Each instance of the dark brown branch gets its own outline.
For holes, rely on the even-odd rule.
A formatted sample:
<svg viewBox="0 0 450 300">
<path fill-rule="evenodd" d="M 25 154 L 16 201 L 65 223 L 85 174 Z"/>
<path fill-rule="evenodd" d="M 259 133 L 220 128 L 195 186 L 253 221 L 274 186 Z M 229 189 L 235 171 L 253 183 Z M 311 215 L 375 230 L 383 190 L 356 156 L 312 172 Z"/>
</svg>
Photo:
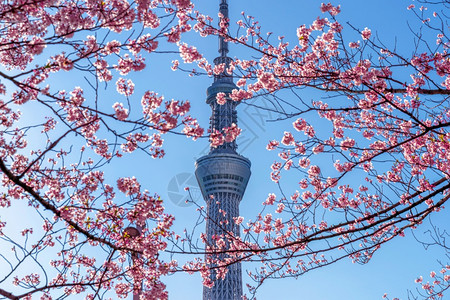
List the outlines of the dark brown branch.
<svg viewBox="0 0 450 300">
<path fill-rule="evenodd" d="M 415 90 L 418 94 L 427 95 L 450 95 L 450 90 L 444 89 L 417 89 Z M 344 89 L 320 88 L 318 85 L 317 89 L 323 90 L 329 92 L 345 92 L 351 94 L 364 94 L 371 91 L 372 90 L 360 90 Z M 407 93 L 407 89 L 405 88 L 386 88 L 381 92 L 386 93 L 398 94 L 401 93 Z"/>
<path fill-rule="evenodd" d="M 0 288 L 0 295 L 6 297 L 8 299 L 14 300 L 18 300 L 20 298 L 16 296 L 11 293 L 8 292 Z"/>
</svg>

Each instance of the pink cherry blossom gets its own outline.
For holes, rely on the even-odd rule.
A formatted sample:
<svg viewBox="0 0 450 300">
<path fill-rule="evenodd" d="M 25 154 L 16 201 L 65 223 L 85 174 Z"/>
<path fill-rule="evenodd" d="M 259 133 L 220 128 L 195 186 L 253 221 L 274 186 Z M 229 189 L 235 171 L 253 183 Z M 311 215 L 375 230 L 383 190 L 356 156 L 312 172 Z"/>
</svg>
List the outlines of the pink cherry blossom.
<svg viewBox="0 0 450 300">
<path fill-rule="evenodd" d="M 225 96 L 225 93 L 221 92 L 219 92 L 216 96 L 217 102 L 219 105 L 223 105 L 225 104 L 227 100 Z"/>
<path fill-rule="evenodd" d="M 361 33 L 362 39 L 364 40 L 368 40 L 371 36 L 371 30 L 366 27 Z"/>
<path fill-rule="evenodd" d="M 134 84 L 129 78 L 126 82 L 124 78 L 119 78 L 116 82 L 117 91 L 118 93 L 126 96 L 130 96 L 133 94 L 134 90 Z"/>
<path fill-rule="evenodd" d="M 126 109 L 124 108 L 122 103 L 120 103 L 116 102 L 113 106 L 113 108 L 115 111 L 115 115 L 117 119 L 121 120 L 125 120 L 128 116 L 128 109 Z"/>
</svg>

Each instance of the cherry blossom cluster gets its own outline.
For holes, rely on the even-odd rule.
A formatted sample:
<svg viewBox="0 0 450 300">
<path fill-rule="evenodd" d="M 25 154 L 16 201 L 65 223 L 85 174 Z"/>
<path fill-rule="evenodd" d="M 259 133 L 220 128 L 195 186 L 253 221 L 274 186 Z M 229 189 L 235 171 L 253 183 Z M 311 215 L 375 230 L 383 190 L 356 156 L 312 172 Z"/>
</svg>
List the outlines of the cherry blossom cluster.
<svg viewBox="0 0 450 300">
<path fill-rule="evenodd" d="M 429 275 L 430 278 L 428 280 L 420 276 L 415 280 L 416 283 L 421 285 L 421 287 L 424 292 L 425 296 L 429 299 L 443 299 L 444 295 L 444 291 L 448 289 L 450 280 L 450 275 L 446 274 L 450 271 L 450 266 L 446 265 L 441 268 L 438 273 L 431 271 Z"/>
<path fill-rule="evenodd" d="M 211 147 L 217 147 L 225 143 L 230 143 L 234 141 L 240 135 L 241 131 L 241 130 L 237 125 L 233 123 L 232 126 L 223 128 L 223 133 L 216 129 L 215 128 L 213 132 L 211 132 L 209 137 L 210 139 L 210 143 Z"/>
</svg>

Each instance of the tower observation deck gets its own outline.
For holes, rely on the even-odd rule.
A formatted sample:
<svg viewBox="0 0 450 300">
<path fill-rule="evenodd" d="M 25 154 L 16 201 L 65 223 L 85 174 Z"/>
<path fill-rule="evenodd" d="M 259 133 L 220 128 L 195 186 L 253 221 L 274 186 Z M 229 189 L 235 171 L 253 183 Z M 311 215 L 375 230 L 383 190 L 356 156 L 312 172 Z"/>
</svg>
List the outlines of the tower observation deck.
<svg viewBox="0 0 450 300">
<path fill-rule="evenodd" d="M 228 244 L 233 236 L 239 236 L 239 226 L 235 224 L 234 218 L 239 216 L 239 204 L 243 196 L 250 177 L 250 161 L 236 152 L 237 148 L 236 140 L 211 148 L 209 154 L 200 158 L 196 162 L 196 169 L 195 173 L 204 199 L 207 205 L 206 238 L 206 246 L 214 246 L 214 237 L 222 237 Z M 223 128 L 237 124 L 236 107 L 238 103 L 230 99 L 229 95 L 236 87 L 231 76 L 225 71 L 215 76 L 213 84 L 207 89 L 207 96 L 206 103 L 210 105 L 212 110 L 212 115 L 210 119 L 210 132 L 218 131 L 223 132 Z M 242 300 L 242 276 L 240 262 L 228 266 L 228 271 L 224 279 L 216 279 L 216 273 L 214 269 L 211 270 L 211 279 L 214 283 L 213 288 L 203 287 L 203 300 Z M 224 38 L 219 36 L 219 56 L 214 61 L 215 65 L 223 64 L 227 67 L 233 60 L 227 56 L 228 50 L 228 44 Z M 220 0 L 220 12 L 224 18 L 228 18 L 228 5 L 227 0 Z M 205 261 L 226 259 L 227 254 L 212 254 L 205 257 Z M 227 100 L 225 104 L 217 103 L 216 97 L 219 92 L 224 93 Z M 213 262 L 210 267 L 214 267 Z"/>
</svg>

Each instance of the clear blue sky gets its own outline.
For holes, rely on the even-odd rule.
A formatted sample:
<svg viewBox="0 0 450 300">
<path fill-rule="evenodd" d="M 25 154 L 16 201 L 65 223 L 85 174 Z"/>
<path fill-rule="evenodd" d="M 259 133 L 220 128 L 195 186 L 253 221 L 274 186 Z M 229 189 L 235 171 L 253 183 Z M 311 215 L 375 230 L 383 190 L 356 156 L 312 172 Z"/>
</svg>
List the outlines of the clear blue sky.
<svg viewBox="0 0 450 300">
<path fill-rule="evenodd" d="M 406 238 L 398 238 L 383 247 L 367 265 L 355 265 L 349 258 L 328 267 L 310 272 L 297 279 L 268 280 L 256 295 L 259 300 L 279 299 L 286 300 L 302 299 L 309 300 L 364 300 L 381 299 L 385 292 L 391 297 L 407 299 L 406 290 L 419 287 L 413 280 L 421 274 L 426 278 L 430 271 L 439 269 L 437 258 L 445 260 L 441 251 L 425 250 L 408 232 Z M 146 189 L 159 194 L 164 199 L 167 212 L 173 214 L 176 218 L 174 229 L 179 232 L 186 228 L 191 228 L 195 221 L 196 212 L 194 206 L 185 206 L 183 199 L 187 196 L 183 190 L 185 185 L 191 186 L 195 201 L 203 202 L 199 194 L 195 192 L 194 161 L 207 152 L 207 139 L 201 139 L 195 142 L 183 136 L 165 135 L 165 149 L 167 153 L 164 159 L 155 160 L 143 155 L 134 154 L 106 167 L 107 176 L 114 182 L 117 177 L 136 176 Z M 238 124 L 244 131 L 238 140 L 240 152 L 252 161 L 252 176 L 240 207 L 241 213 L 246 219 L 253 218 L 260 211 L 260 205 L 270 192 L 277 191 L 277 187 L 270 179 L 270 166 L 275 159 L 275 154 L 265 150 L 268 140 L 279 139 L 285 129 L 291 126 L 292 120 L 272 124 L 266 121 L 278 117 L 266 111 L 256 110 L 249 106 L 241 105 L 238 111 Z M 174 54 L 151 55 L 147 59 L 147 67 L 144 71 L 129 75 L 136 83 L 135 101 L 139 101 L 144 90 L 154 90 L 164 95 L 166 99 L 191 100 L 192 116 L 198 118 L 202 126 L 207 127 L 211 109 L 205 102 L 206 89 L 213 81 L 207 77 L 188 77 L 185 73 L 170 71 L 171 60 L 177 58 Z M 406 55 L 411 53 L 412 37 L 406 22 L 416 22 L 411 12 L 405 9 L 412 1 L 398 0 L 387 0 L 367 1 L 346 0 L 332 3 L 341 5 L 342 12 L 338 17 L 342 23 L 349 22 L 357 28 L 371 28 L 373 34 L 377 33 L 382 41 L 391 46 L 395 45 Z M 296 28 L 303 24 L 310 25 L 320 14 L 320 1 L 300 0 L 271 1 L 265 0 L 229 0 L 231 22 L 237 21 L 242 10 L 255 17 L 262 25 L 262 32 L 272 32 L 276 35 L 284 35 L 288 41 L 296 42 Z M 201 299 L 202 285 L 199 275 L 176 274 L 162 279 L 167 285 L 170 300 Z M 196 46 L 210 60 L 217 56 L 217 40 L 211 37 L 202 39 L 192 33 L 188 38 L 190 43 Z M 192 1 L 201 12 L 216 16 L 219 0 Z M 82 77 L 74 78 L 72 73 L 55 80 L 55 84 L 59 84 L 69 91 L 78 80 L 84 86 Z M 229 56 L 239 57 L 249 54 L 244 48 L 231 45 Z M 301 96 L 306 100 L 319 100 L 321 95 L 306 92 Z M 445 210 L 438 215 L 436 222 L 442 222 L 448 214 Z M 420 237 L 428 227 L 425 223 L 416 233 Z M 117 101 L 125 101 L 113 93 L 110 105 Z M 256 99 L 259 105 L 266 105 L 262 99 Z M 256 266 L 243 264 L 244 270 Z M 244 272 L 244 283 L 249 281 Z M 176 257 L 181 261 L 188 258 Z M 297 187 L 287 187 L 295 190 Z"/>
</svg>

